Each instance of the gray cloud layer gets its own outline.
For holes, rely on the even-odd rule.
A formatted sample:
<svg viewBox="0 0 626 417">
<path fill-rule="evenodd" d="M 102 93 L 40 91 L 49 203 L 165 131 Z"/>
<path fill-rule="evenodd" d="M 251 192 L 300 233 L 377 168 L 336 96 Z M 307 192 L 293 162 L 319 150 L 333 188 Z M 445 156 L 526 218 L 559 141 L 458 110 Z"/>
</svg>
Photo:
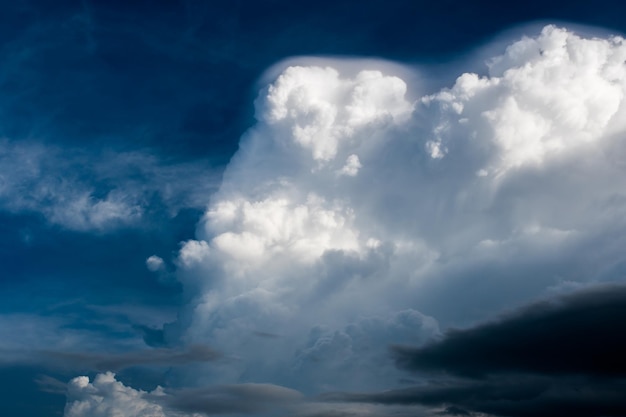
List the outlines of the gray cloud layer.
<svg viewBox="0 0 626 417">
<path fill-rule="evenodd" d="M 52 366 L 64 369 L 108 371 L 115 371 L 134 366 L 163 366 L 167 367 L 195 363 L 215 361 L 223 356 L 209 347 L 201 345 L 193 345 L 183 350 L 177 349 L 150 349 L 139 351 L 119 353 L 68 352 L 60 351 L 44 351 L 39 354 L 45 362 L 52 364 Z"/>
</svg>

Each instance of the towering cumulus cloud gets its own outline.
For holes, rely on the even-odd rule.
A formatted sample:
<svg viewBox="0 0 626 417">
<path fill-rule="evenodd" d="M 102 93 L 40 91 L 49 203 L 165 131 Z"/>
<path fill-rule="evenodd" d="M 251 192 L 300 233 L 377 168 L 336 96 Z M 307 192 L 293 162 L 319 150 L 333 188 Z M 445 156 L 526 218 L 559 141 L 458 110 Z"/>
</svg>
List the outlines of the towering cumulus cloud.
<svg viewBox="0 0 626 417">
<path fill-rule="evenodd" d="M 417 346 L 442 337 L 441 329 L 480 321 L 510 306 L 597 282 L 622 280 L 626 223 L 626 141 L 626 42 L 621 38 L 584 38 L 567 30 L 548 25 L 536 37 L 520 39 L 487 63 L 487 75 L 463 73 L 452 86 L 411 101 L 404 80 L 368 67 L 357 73 L 342 70 L 343 65 L 289 67 L 259 95 L 256 105 L 257 124 L 246 132 L 192 240 L 185 243 L 179 253 L 178 274 L 190 300 L 177 323 L 165 327 L 165 338 L 169 344 L 208 344 L 225 355 L 224 360 L 179 372 L 189 384 L 274 383 L 310 394 L 326 391 L 395 388 L 405 373 L 395 367 L 389 344 Z"/>
<path fill-rule="evenodd" d="M 606 237 L 605 232 L 623 227 L 624 192 L 622 155 L 623 147 L 626 46 L 622 38 L 584 39 L 563 29 L 547 26 L 537 38 L 523 38 L 488 63 L 489 75 L 462 74 L 452 87 L 409 103 L 406 97 L 407 86 L 400 78 L 367 69 L 349 78 L 330 67 L 288 67 L 260 96 L 256 104 L 258 124 L 246 133 L 199 227 L 196 240 L 188 242 L 180 252 L 181 280 L 196 293 L 183 336 L 187 343 L 206 342 L 241 357 L 241 369 L 230 377 L 266 378 L 271 373 L 298 373 L 312 346 L 325 345 L 314 358 L 322 365 L 338 361 L 347 366 L 367 345 L 396 325 L 404 330 L 385 339 L 381 345 L 413 337 L 417 343 L 437 334 L 437 321 L 418 312 L 425 297 L 443 297 L 423 304 L 428 311 L 452 310 L 447 315 L 456 319 L 468 312 L 449 302 L 460 294 L 454 288 L 474 280 L 486 301 L 480 301 L 485 312 L 499 308 L 499 292 L 510 286 L 529 296 L 559 282 L 601 279 L 612 271 L 595 269 L 605 256 L 613 256 L 618 237 Z M 365 319 L 380 323 L 366 332 L 371 341 L 354 336 Z M 255 341 L 259 332 L 278 334 L 282 339 Z M 329 371 L 320 377 L 324 386 L 338 379 Z M 598 250 L 589 257 L 584 248 L 592 243 Z M 310 384 L 311 378 L 293 378 Z"/>
</svg>

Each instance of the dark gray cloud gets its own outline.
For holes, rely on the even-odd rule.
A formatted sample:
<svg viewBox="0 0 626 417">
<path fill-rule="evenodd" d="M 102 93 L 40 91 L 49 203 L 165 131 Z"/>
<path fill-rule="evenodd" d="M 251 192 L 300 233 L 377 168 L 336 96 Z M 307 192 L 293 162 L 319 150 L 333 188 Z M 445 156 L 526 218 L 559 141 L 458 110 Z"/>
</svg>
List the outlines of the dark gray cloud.
<svg viewBox="0 0 626 417">
<path fill-rule="evenodd" d="M 45 362 L 62 369 L 94 370 L 99 371 L 115 371 L 136 366 L 170 366 L 185 365 L 190 363 L 215 361 L 221 357 L 220 353 L 206 346 L 200 345 L 193 345 L 184 350 L 172 349 L 152 349 L 119 353 L 66 352 L 60 351 L 43 351 L 39 353 Z"/>
<path fill-rule="evenodd" d="M 541 301 L 494 321 L 464 330 L 451 330 L 438 342 L 419 348 L 395 346 L 393 350 L 398 366 L 411 371 L 443 371 L 454 375 L 475 377 L 485 375 L 518 372 L 548 375 L 563 374 L 578 374 L 600 377 L 626 377 L 626 361 L 622 358 L 626 348 L 626 284 L 607 284 L 576 292 L 553 300 Z"/>
<path fill-rule="evenodd" d="M 545 415 L 566 415 L 571 417 L 626 416 L 626 363 L 623 356 L 626 346 L 626 284 L 604 284 L 587 288 L 549 300 L 540 301 L 503 316 L 496 320 L 467 329 L 448 331 L 441 340 L 418 348 L 394 346 L 392 352 L 399 367 L 422 375 L 427 374 L 436 379 L 417 386 L 375 393 L 335 393 L 321 396 L 324 401 L 367 403 L 393 405 L 417 405 L 442 408 L 445 415 L 466 415 L 472 413 L 514 417 Z"/>
</svg>

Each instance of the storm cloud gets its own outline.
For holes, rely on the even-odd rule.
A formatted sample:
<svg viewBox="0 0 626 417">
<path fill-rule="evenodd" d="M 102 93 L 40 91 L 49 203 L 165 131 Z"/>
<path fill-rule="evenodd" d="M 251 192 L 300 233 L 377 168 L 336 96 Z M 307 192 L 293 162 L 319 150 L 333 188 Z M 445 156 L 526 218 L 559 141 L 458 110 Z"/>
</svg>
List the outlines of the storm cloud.
<svg viewBox="0 0 626 417">
<path fill-rule="evenodd" d="M 626 268 L 626 44 L 623 6 L 613 1 L 442 2 L 321 0 L 314 2 L 206 2 L 40 1 L 7 3 L 0 18 L 0 392 L 4 393 L 3 412 L 11 417 L 60 416 L 75 417 L 195 417 L 217 415 L 350 417 L 515 416 L 548 415 L 591 416 L 624 415 L 623 298 Z"/>
<path fill-rule="evenodd" d="M 398 366 L 415 372 L 441 371 L 456 376 L 475 377 L 504 373 L 529 373 L 541 375 L 582 375 L 601 378 L 612 377 L 626 377 L 626 361 L 623 356 L 626 345 L 626 284 L 606 284 L 592 287 L 564 296 L 539 302 L 495 321 L 465 330 L 449 330 L 441 341 L 418 348 L 395 346 L 393 352 Z"/>
</svg>

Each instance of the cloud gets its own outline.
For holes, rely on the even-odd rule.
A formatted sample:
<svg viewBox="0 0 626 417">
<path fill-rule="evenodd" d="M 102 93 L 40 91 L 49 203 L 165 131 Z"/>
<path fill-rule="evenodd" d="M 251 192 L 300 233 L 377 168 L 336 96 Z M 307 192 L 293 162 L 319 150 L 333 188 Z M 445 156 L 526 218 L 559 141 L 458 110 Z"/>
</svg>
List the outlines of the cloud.
<svg viewBox="0 0 626 417">
<path fill-rule="evenodd" d="M 622 358 L 626 343 L 624 324 L 626 312 L 626 286 L 622 284 L 606 284 L 588 288 L 555 298 L 534 303 L 498 319 L 463 330 L 449 330 L 440 341 L 417 348 L 393 347 L 397 365 L 416 374 L 429 375 L 436 378 L 419 386 L 370 394 L 329 394 L 322 397 L 326 400 L 387 404 L 418 404 L 423 406 L 446 407 L 462 414 L 472 412 L 503 416 L 564 415 L 576 416 L 623 415 L 626 411 L 626 401 L 621 394 L 626 387 L 626 369 Z"/>
<path fill-rule="evenodd" d="M 470 141 L 488 139 L 495 148 L 498 158 L 488 163 L 489 170 L 495 173 L 530 164 L 541 164 L 548 159 L 577 149 L 582 144 L 599 141 L 604 135 L 622 130 L 624 126 L 620 119 L 623 110 L 623 82 L 624 40 L 620 37 L 585 39 L 563 29 L 547 25 L 538 37 L 532 38 L 525 37 L 509 46 L 504 54 L 488 61 L 489 77 L 480 77 L 475 74 L 462 74 L 453 87 L 422 99 L 426 106 L 436 106 L 440 116 L 430 148 L 441 151 L 458 145 L 451 143 L 457 136 L 455 132 L 462 123 Z"/>
<path fill-rule="evenodd" d="M 150 392 L 134 389 L 117 380 L 114 373 L 108 372 L 102 374 L 98 374 L 92 382 L 85 376 L 76 377 L 67 384 L 67 401 L 64 417 L 113 417 L 117 416 L 134 417 L 196 416 L 201 415 L 244 414 L 258 413 L 281 408 L 300 402 L 303 398 L 301 394 L 294 390 L 270 384 L 244 384 L 216 386 L 194 389 L 166 390 L 159 387 Z"/>
<path fill-rule="evenodd" d="M 161 270 L 165 267 L 163 259 L 155 255 L 152 255 L 146 259 L 146 267 L 152 272 L 156 272 Z"/>
<path fill-rule="evenodd" d="M 104 338 L 96 332 L 75 329 L 68 325 L 68 321 L 57 317 L 46 317 L 33 314 L 1 314 L 0 319 L 0 352 L 0 366 L 37 362 L 40 358 L 33 354 L 36 349 L 56 349 L 60 351 L 78 346 L 88 349 L 94 348 L 101 343 L 106 343 Z"/>
<path fill-rule="evenodd" d="M 626 194 L 625 177 L 626 43 L 621 37 L 585 38 L 567 29 L 547 25 L 540 33 L 516 41 L 487 63 L 484 74 L 462 73 L 450 87 L 421 94 L 391 69 L 365 67 L 356 71 L 349 61 L 327 61 L 322 65 L 289 65 L 260 93 L 255 104 L 257 122 L 244 134 L 216 192 L 201 187 L 197 197 L 208 204 L 193 239 L 183 243 L 175 263 L 185 302 L 176 321 L 160 328 L 136 326 L 151 346 L 207 346 L 228 354 L 229 361 L 195 362 L 193 369 L 173 369 L 168 377 L 182 385 L 157 403 L 190 411 L 256 412 L 239 404 L 259 391 L 276 400 L 289 386 L 308 396 L 329 389 L 388 390 L 373 394 L 335 394 L 322 399 L 343 402 L 347 415 L 408 414 L 416 404 L 447 416 L 475 412 L 504 415 L 529 415 L 538 410 L 559 414 L 560 409 L 587 416 L 594 404 L 607 416 L 622 409 L 614 394 L 623 386 L 609 381 L 609 364 L 592 376 L 591 361 L 581 360 L 582 369 L 568 368 L 568 363 L 550 360 L 555 351 L 533 357 L 518 354 L 521 344 L 515 325 L 526 332 L 524 343 L 539 349 L 541 337 L 553 337 L 538 318 L 551 319 L 581 309 L 591 321 L 608 317 L 606 310 L 595 310 L 573 295 L 555 304 L 538 304 L 500 321 L 449 333 L 439 341 L 439 328 L 475 325 L 506 308 L 565 287 L 584 288 L 594 282 L 623 282 Z M 158 349 L 139 355 L 69 354 L 64 358 L 104 370 L 140 364 L 156 365 L 192 359 Z M 448 371 L 448 379 L 432 385 L 419 374 L 412 389 L 402 382 L 407 370 L 426 366 L 420 355 L 430 358 L 434 373 Z M 14 206 L 42 213 L 53 223 L 56 207 L 67 208 L 55 197 Z M 85 185 L 92 202 L 105 201 L 116 189 L 139 190 L 125 202 L 140 202 L 146 195 L 141 187 L 106 187 L 99 194 Z M 578 341 L 575 326 L 547 326 L 569 343 L 576 339 L 588 359 L 596 346 Z M 131 162 L 137 158 L 141 178 L 171 172 L 136 155 L 126 155 Z M 125 165 L 112 163 L 92 172 L 116 185 Z M 195 201 L 192 197 L 167 197 L 166 188 L 155 184 L 149 191 L 159 194 L 168 208 Z M 469 363 L 460 353 L 464 343 L 487 355 Z M 413 348 L 395 349 L 400 370 L 385 353 L 388 343 L 412 344 Z M 593 326 L 582 319 L 580 327 L 605 338 L 607 325 Z M 550 349 L 564 348 L 570 361 L 575 353 L 557 340 Z M 125 387 L 143 405 L 147 394 Z M 91 231 L 96 223 L 88 216 L 72 216 L 85 221 Z M 309 414 L 329 414 L 322 405 Z M 610 342 L 597 351 L 612 354 Z M 611 305 L 610 296 L 603 293 L 599 301 Z M 513 354 L 495 348 L 496 340 Z M 146 264 L 158 269 L 158 259 Z M 370 404 L 393 404 L 393 409 Z M 527 408 L 514 409 L 522 400 Z M 149 205 L 138 204 L 143 214 Z"/>
<path fill-rule="evenodd" d="M 108 323 L 100 317 L 81 323 L 73 321 L 71 313 L 65 318 L 23 314 L 8 314 L 0 315 L 0 367 L 20 365 L 33 365 L 48 369 L 68 371 L 115 371 L 131 367 L 144 366 L 171 367 L 195 363 L 212 362 L 218 361 L 222 357 L 221 353 L 205 345 L 199 344 L 173 347 L 168 347 L 163 337 L 163 332 L 146 326 L 134 325 L 135 329 L 143 333 L 145 343 L 156 348 L 146 350 L 143 341 L 137 340 L 137 334 L 131 331 L 131 325 L 125 321 L 121 324 L 114 322 Z M 117 335 L 116 339 L 112 341 L 111 334 Z M 109 350 L 103 350 L 102 346 L 107 346 Z"/>
<path fill-rule="evenodd" d="M 372 124 L 407 119 L 414 108 L 405 98 L 407 87 L 404 81 L 396 77 L 385 76 L 379 71 L 360 71 L 354 79 L 341 78 L 338 71 L 330 67 L 300 67 L 294 66 L 286 69 L 268 88 L 264 100 L 258 102 L 257 113 L 262 120 L 273 126 L 289 129 L 289 135 L 281 135 L 286 138 L 292 138 L 293 142 L 310 151 L 315 161 L 327 161 L 335 158 L 341 141 L 349 141 L 359 129 Z"/>
<path fill-rule="evenodd" d="M 302 359 L 292 348 L 306 343 L 306 336 L 312 328 L 332 323 L 330 332 L 359 321 L 359 317 L 337 319 L 336 310 L 347 306 L 341 294 L 349 287 L 377 291 L 366 283 L 381 282 L 389 267 L 388 262 L 396 248 L 368 233 L 359 233 L 355 223 L 355 211 L 349 200 L 328 194 L 326 185 L 337 180 L 347 184 L 357 178 L 366 166 L 357 153 L 349 150 L 369 139 L 370 152 L 374 152 L 378 142 L 384 141 L 386 132 L 404 124 L 410 119 L 413 105 L 405 99 L 406 85 L 398 77 L 385 75 L 378 71 L 366 71 L 345 79 L 333 68 L 293 67 L 284 72 L 257 100 L 258 125 L 245 135 L 239 151 L 225 172 L 221 189 L 214 197 L 198 230 L 198 239 L 186 243 L 179 253 L 180 278 L 195 299 L 190 306 L 194 313 L 182 315 L 191 323 L 181 323 L 185 340 L 215 340 L 217 345 L 244 352 L 242 368 L 248 376 L 263 377 L 287 357 L 292 359 L 296 372 L 287 368 L 278 371 L 287 377 L 304 381 L 309 379 L 296 376 Z M 288 342 L 277 348 L 275 343 L 249 350 L 247 336 L 259 333 L 279 333 Z M 392 311 L 363 308 L 361 316 L 387 317 L 405 309 L 399 306 Z M 312 315 L 302 315 L 307 309 Z"/>
<path fill-rule="evenodd" d="M 296 353 L 295 366 L 298 373 L 305 375 L 309 386 L 317 382 L 319 387 L 327 389 L 343 387 L 343 389 L 355 389 L 371 386 L 373 378 L 380 385 L 393 385 L 397 383 L 398 375 L 392 368 L 388 351 L 388 343 L 409 343 L 420 344 L 439 336 L 438 323 L 431 317 L 426 316 L 414 310 L 405 310 L 384 316 L 364 317 L 338 330 L 321 326 L 311 329 L 306 345 Z M 328 381 L 328 374 L 334 375 L 334 381 Z M 376 362 L 376 367 L 369 366 Z"/>
<path fill-rule="evenodd" d="M 204 345 L 190 345 L 173 347 L 164 340 L 163 331 L 155 328 L 156 325 L 171 320 L 176 313 L 162 306 L 152 308 L 138 305 L 119 305 L 101 306 L 85 305 L 81 302 L 74 300 L 53 305 L 36 313 L 0 313 L 0 368 L 15 366 L 39 366 L 46 370 L 64 370 L 74 372 L 78 370 L 108 370 L 105 366 L 114 366 L 113 370 L 135 365 L 167 366 L 167 358 L 171 357 L 174 364 L 184 361 L 204 361 L 218 358 L 220 354 Z M 165 349 L 145 349 L 147 345 Z"/>
<path fill-rule="evenodd" d="M 194 345 L 183 350 L 160 348 L 120 353 L 105 353 L 54 351 L 43 351 L 39 354 L 57 367 L 64 368 L 103 371 L 107 370 L 114 371 L 136 366 L 163 366 L 167 367 L 204 362 L 211 362 L 218 359 L 223 355 L 206 346 Z"/>
<path fill-rule="evenodd" d="M 626 82 L 626 44 L 621 37 L 585 38 L 565 29 L 547 25 L 537 36 L 521 38 L 487 63 L 486 74 L 461 74 L 451 87 L 410 100 L 407 85 L 399 76 L 372 69 L 353 70 L 348 63 L 324 61 L 328 66 L 289 66 L 261 92 L 256 102 L 257 124 L 247 131 L 197 229 L 196 238 L 185 243 L 179 253 L 177 273 L 189 299 L 178 323 L 164 330 L 167 338 L 183 340 L 187 343 L 209 343 L 221 351 L 235 352 L 241 362 L 207 372 L 207 381 L 289 381 L 306 393 L 340 384 L 360 360 L 370 360 L 359 342 L 378 350 L 371 342 L 356 341 L 347 330 L 361 327 L 363 318 L 378 317 L 381 339 L 392 342 L 388 319 L 408 311 L 446 327 L 484 319 L 510 305 L 542 294 L 563 282 L 579 283 L 623 280 L 618 265 L 623 262 L 624 194 L 622 157 L 626 152 L 623 141 Z M 368 375 L 357 379 L 374 387 L 402 377 L 389 365 L 388 379 Z M 255 337 L 259 332 L 281 334 L 280 341 Z M 406 331 L 415 336 L 424 331 L 423 323 Z M 315 366 L 303 366 L 312 358 L 325 358 Z"/>
<path fill-rule="evenodd" d="M 516 417 L 527 417 L 539 415 L 565 415 L 577 417 L 588 417 L 601 415 L 612 416 L 622 416 L 626 410 L 626 402 L 622 395 L 625 385 L 623 381 L 604 381 L 570 380 L 566 379 L 557 381 L 536 377 L 514 377 L 485 381 L 468 382 L 462 381 L 433 383 L 429 385 L 370 394 L 348 393 L 328 394 L 321 397 L 326 401 L 369 403 L 384 405 L 419 405 L 442 409 L 444 415 L 455 415 L 471 414 Z M 394 415 L 388 411 L 382 411 L 381 415 Z"/>
<path fill-rule="evenodd" d="M 170 216 L 184 208 L 202 208 L 206 203 L 206 197 L 215 186 L 212 171 L 196 163 L 173 164 L 160 160 L 146 151 L 132 151 L 118 152 L 57 147 L 34 141 L 12 141 L 4 138 L 0 143 L 0 210 L 12 213 L 36 213 L 42 215 L 48 223 L 70 230 L 88 232 L 104 232 L 124 227 L 135 227 L 144 223 L 159 210 Z"/>
<path fill-rule="evenodd" d="M 34 380 L 40 391 L 49 393 L 53 394 L 66 395 L 67 391 L 67 384 L 57 379 L 47 375 L 40 375 Z"/>
<path fill-rule="evenodd" d="M 87 376 L 76 377 L 69 382 L 67 402 L 64 417 L 113 417 L 117 416 L 140 417 L 165 417 L 166 415 L 161 405 L 147 399 L 148 393 L 124 385 L 115 379 L 115 374 L 109 372 L 97 375 L 92 383 Z M 150 394 L 154 396 L 162 395 L 158 388 Z"/>
<path fill-rule="evenodd" d="M 606 284 L 578 291 L 568 295 L 536 303 L 494 321 L 464 330 L 449 330 L 441 341 L 418 348 L 395 346 L 394 350 L 397 366 L 416 372 L 442 371 L 453 375 L 475 377 L 503 373 L 530 373 L 542 375 L 575 375 L 579 374 L 601 378 L 610 377 L 626 377 L 626 364 L 621 358 L 626 345 L 626 335 L 623 323 L 626 323 L 626 284 Z"/>
<path fill-rule="evenodd" d="M 194 389 L 185 389 L 171 392 L 166 402 L 169 407 L 187 413 L 202 413 L 207 415 L 222 414 L 253 414 L 275 409 L 299 402 L 304 396 L 295 390 L 270 384 L 242 383 L 242 384 L 219 386 Z"/>
<path fill-rule="evenodd" d="M 77 166 L 62 162 L 55 149 L 47 149 L 44 145 L 32 144 L 17 144 L 4 140 L 0 144 L 0 158 L 3 162 L 0 174 L 0 200 L 4 209 L 12 212 L 29 211 L 40 211 L 52 224 L 60 224 L 75 230 L 102 229 L 110 225 L 132 223 L 140 218 L 141 211 L 132 198 L 119 190 L 112 190 L 103 197 L 97 198 L 89 184 L 81 183 L 77 176 L 82 174 Z"/>
</svg>

